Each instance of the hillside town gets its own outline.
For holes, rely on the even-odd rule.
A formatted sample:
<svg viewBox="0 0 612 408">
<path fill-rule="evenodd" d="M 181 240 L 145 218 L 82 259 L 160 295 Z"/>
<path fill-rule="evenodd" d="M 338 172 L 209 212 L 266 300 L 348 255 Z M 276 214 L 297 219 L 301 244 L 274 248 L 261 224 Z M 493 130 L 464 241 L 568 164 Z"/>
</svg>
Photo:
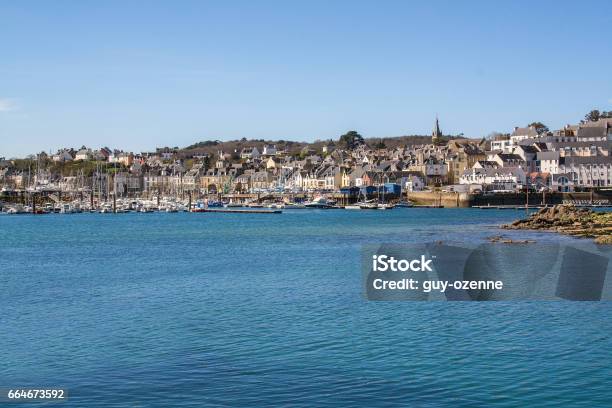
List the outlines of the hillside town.
<svg viewBox="0 0 612 408">
<path fill-rule="evenodd" d="M 593 120 L 587 120 L 552 131 L 539 123 L 524 127 L 516 127 L 507 134 L 496 134 L 488 138 L 475 139 L 444 136 L 437 117 L 428 143 L 389 147 L 385 141 L 366 143 L 360 134 L 352 130 L 338 140 L 305 145 L 299 151 L 289 149 L 287 143 L 263 143 L 258 146 L 243 139 L 240 149 L 209 151 L 224 143 L 206 143 L 210 148 L 206 151 L 195 149 L 161 148 L 153 152 L 134 153 L 104 147 L 96 149 L 84 146 L 78 149 L 66 148 L 52 153 L 42 152 L 24 159 L 0 159 L 0 185 L 4 195 L 26 192 L 96 193 L 100 196 L 133 197 L 154 194 L 200 197 L 213 194 L 262 193 L 327 193 L 366 190 L 380 186 L 391 186 L 404 192 L 437 191 L 480 194 L 524 191 L 543 192 L 569 192 L 612 187 L 612 159 L 609 152 L 612 139 L 612 118 L 603 114 Z"/>
</svg>

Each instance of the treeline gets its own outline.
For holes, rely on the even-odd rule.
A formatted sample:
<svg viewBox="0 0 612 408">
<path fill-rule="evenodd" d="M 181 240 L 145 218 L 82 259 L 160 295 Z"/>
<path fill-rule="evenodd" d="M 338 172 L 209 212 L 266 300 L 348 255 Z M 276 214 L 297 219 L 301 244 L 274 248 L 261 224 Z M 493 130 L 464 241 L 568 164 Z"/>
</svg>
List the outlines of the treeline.
<svg viewBox="0 0 612 408">
<path fill-rule="evenodd" d="M 198 142 L 181 149 L 177 152 L 179 156 L 185 157 L 200 154 L 207 154 L 211 156 L 216 156 L 219 151 L 232 155 L 237 157 L 243 148 L 247 148 L 256 147 L 261 153 L 265 145 L 274 145 L 279 150 L 284 150 L 290 155 L 300 156 L 306 150 L 321 154 L 324 146 L 329 146 L 335 149 L 339 148 L 346 149 L 353 149 L 361 144 L 365 144 L 372 148 L 388 148 L 392 149 L 401 146 L 409 146 L 426 144 L 431 143 L 431 136 L 425 135 L 411 135 L 377 138 L 365 138 L 356 131 L 350 131 L 336 139 L 318 140 L 311 142 L 301 142 L 284 140 L 258 139 L 243 139 L 227 141 L 214 140 Z M 454 139 L 460 136 L 448 136 L 447 139 Z"/>
<path fill-rule="evenodd" d="M 585 115 L 584 120 L 584 121 L 591 122 L 595 122 L 599 120 L 600 119 L 612 118 L 612 111 L 600 111 L 596 109 L 594 109 Z"/>
</svg>

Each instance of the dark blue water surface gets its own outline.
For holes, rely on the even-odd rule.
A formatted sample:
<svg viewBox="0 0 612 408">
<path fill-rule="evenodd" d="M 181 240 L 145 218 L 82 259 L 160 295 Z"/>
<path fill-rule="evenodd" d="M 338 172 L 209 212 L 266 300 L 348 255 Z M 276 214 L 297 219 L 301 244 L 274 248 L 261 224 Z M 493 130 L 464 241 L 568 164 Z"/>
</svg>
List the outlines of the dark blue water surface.
<svg viewBox="0 0 612 408">
<path fill-rule="evenodd" d="M 295 210 L 278 215 L 240 214 L 90 214 L 0 217 L 0 388 L 61 387 L 69 389 L 69 400 L 52 406 L 96 407 L 101 406 L 255 406 L 423 406 L 609 406 L 612 396 L 612 303 L 603 302 L 367 302 L 361 293 L 360 250 L 363 244 L 424 242 L 435 240 L 477 242 L 501 232 L 495 227 L 524 215 L 518 211 L 450 209 L 396 209 L 388 212 Z M 512 236 L 559 242 L 574 239 L 549 233 L 504 232 Z"/>
</svg>

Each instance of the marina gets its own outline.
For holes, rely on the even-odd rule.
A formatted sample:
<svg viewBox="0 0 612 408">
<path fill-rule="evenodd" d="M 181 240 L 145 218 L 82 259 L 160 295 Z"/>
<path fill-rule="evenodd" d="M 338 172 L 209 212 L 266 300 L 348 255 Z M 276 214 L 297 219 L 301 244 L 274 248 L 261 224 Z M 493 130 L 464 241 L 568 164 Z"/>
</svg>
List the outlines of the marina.
<svg viewBox="0 0 612 408">
<path fill-rule="evenodd" d="M 247 201 L 224 201 L 212 199 L 200 199 L 193 201 L 176 197 L 163 196 L 146 199 L 130 198 L 123 198 L 100 201 L 96 199 L 63 201 L 56 199 L 41 203 L 34 199 L 24 200 L 26 202 L 0 202 L 0 215 L 31 214 L 35 215 L 54 214 L 96 213 L 105 214 L 113 213 L 120 214 L 133 212 L 140 213 L 165 212 L 165 213 L 190 212 L 280 213 L 284 210 L 346 210 L 351 211 L 405 209 L 438 209 L 455 207 L 441 204 L 416 204 L 409 201 L 394 200 L 389 202 L 384 202 L 373 199 L 344 204 L 333 198 L 318 196 L 310 200 L 295 202 L 286 197 L 263 200 L 251 199 Z M 468 208 L 483 210 L 532 210 L 552 207 L 553 204 L 537 204 L 500 204 L 474 205 Z M 567 200 L 564 204 L 571 204 L 577 207 L 599 209 L 612 208 L 610 200 L 577 200 L 573 201 Z"/>
</svg>

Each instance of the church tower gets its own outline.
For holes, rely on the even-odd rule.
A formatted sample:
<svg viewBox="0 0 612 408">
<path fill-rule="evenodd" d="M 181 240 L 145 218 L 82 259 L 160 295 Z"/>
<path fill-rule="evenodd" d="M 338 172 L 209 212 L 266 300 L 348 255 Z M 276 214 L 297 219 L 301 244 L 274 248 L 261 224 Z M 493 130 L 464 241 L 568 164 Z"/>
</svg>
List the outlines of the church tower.
<svg viewBox="0 0 612 408">
<path fill-rule="evenodd" d="M 435 145 L 439 143 L 440 143 L 442 137 L 442 133 L 440 129 L 439 124 L 438 118 L 436 115 L 436 119 L 434 128 L 432 132 L 432 143 Z"/>
</svg>

